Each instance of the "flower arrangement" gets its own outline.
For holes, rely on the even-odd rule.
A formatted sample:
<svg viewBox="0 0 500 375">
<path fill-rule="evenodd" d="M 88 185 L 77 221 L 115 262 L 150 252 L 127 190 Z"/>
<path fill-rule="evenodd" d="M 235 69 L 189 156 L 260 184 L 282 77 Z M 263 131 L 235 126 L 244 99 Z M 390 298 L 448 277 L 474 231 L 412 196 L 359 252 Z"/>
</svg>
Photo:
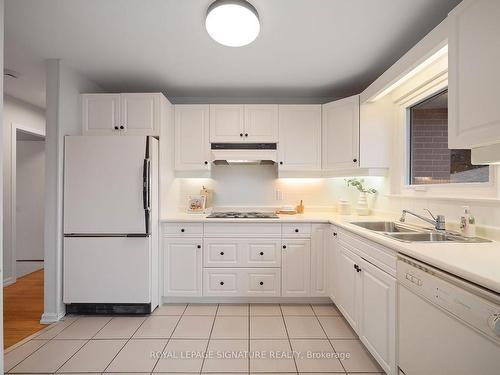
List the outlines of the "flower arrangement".
<svg viewBox="0 0 500 375">
<path fill-rule="evenodd" d="M 377 190 L 372 188 L 367 189 L 363 186 L 364 180 L 362 179 L 353 178 L 351 179 L 345 179 L 347 186 L 351 186 L 356 188 L 359 192 L 363 193 L 374 194 L 378 191 Z"/>
</svg>

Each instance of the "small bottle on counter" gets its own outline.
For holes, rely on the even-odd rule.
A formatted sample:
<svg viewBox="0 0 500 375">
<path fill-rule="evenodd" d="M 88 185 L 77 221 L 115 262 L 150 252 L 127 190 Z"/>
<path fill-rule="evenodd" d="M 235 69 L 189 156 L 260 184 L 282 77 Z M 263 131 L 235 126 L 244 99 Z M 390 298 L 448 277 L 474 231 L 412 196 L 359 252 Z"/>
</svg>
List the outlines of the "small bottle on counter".
<svg viewBox="0 0 500 375">
<path fill-rule="evenodd" d="M 463 206 L 463 213 L 460 219 L 460 228 L 461 234 L 465 237 L 472 238 L 476 236 L 475 219 L 470 213 L 470 209 L 469 206 Z"/>
<path fill-rule="evenodd" d="M 304 209 L 303 200 L 301 200 L 299 206 L 298 204 L 296 208 L 297 214 L 301 214 L 304 213 Z"/>
</svg>

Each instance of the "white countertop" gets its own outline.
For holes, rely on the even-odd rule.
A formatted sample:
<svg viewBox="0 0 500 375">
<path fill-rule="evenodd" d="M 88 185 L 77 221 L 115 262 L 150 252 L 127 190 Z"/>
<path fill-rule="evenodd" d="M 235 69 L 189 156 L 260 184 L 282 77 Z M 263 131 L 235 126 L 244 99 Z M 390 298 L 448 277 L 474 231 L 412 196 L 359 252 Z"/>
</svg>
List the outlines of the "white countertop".
<svg viewBox="0 0 500 375">
<path fill-rule="evenodd" d="M 320 212 L 316 213 L 308 213 L 297 215 L 281 215 L 276 219 L 206 219 L 207 215 L 180 213 L 160 220 L 164 222 L 248 222 L 282 223 L 293 222 L 330 223 L 406 255 L 474 283 L 500 294 L 500 242 L 495 241 L 488 243 L 465 243 L 415 242 L 409 243 L 396 240 L 375 232 L 350 224 L 350 222 L 359 221 L 398 220 L 394 218 L 371 216 L 344 216 L 329 212 Z"/>
</svg>

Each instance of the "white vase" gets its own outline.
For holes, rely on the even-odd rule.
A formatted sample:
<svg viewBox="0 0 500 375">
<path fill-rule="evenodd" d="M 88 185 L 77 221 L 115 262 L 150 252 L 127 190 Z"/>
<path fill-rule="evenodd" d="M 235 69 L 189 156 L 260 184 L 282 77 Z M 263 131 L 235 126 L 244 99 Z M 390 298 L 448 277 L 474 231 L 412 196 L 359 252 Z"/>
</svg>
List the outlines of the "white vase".
<svg viewBox="0 0 500 375">
<path fill-rule="evenodd" d="M 360 192 L 356 210 L 358 215 L 362 216 L 366 216 L 370 214 L 370 211 L 368 206 L 367 193 L 361 192 Z"/>
</svg>

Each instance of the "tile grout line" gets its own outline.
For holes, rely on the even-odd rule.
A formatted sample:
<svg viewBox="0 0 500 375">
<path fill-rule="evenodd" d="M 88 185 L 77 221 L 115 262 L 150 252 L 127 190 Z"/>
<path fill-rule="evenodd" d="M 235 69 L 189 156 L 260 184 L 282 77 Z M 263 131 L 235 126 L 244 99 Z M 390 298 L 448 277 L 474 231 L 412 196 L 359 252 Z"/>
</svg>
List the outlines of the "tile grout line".
<svg viewBox="0 0 500 375">
<path fill-rule="evenodd" d="M 279 308 L 281 313 L 282 320 L 284 325 L 287 337 L 288 343 L 289 341 L 289 346 L 292 352 L 292 356 L 294 363 L 296 371 L 296 374 L 300 374 L 299 373 L 297 362 L 295 356 L 293 347 L 291 343 L 291 340 L 289 335 L 288 330 L 284 316 L 283 311 L 281 304 L 279 304 Z"/>
<path fill-rule="evenodd" d="M 219 304 L 217 304 L 217 305 L 214 317 L 213 318 L 212 326 L 209 335 L 208 340 L 206 345 L 205 354 L 203 357 L 203 360 L 200 369 L 199 374 L 202 374 L 203 369 L 206 359 L 206 353 L 208 353 L 208 349 L 210 342 L 212 333 L 215 323 L 216 318 L 218 313 L 219 308 Z"/>
<path fill-rule="evenodd" d="M 19 365 L 38 351 L 43 347 L 47 345 L 50 342 L 58 335 L 67 328 L 76 322 L 79 318 L 78 318 L 73 321 L 73 322 L 69 323 L 67 327 L 65 327 L 55 336 L 51 338 L 46 340 L 46 342 L 27 356 L 23 359 L 14 365 L 7 373 L 11 373 L 11 370 L 13 370 Z M 45 339 L 37 339 L 35 338 L 39 336 L 39 334 L 20 346 L 22 346 L 27 343 L 34 340 L 37 341 L 41 341 Z M 55 328 L 54 326 L 52 329 L 47 329 L 46 333 L 47 332 Z M 18 348 L 13 349 L 14 350 Z"/>
<path fill-rule="evenodd" d="M 167 339 L 167 341 L 164 346 L 160 354 L 160 356 L 155 363 L 151 371 L 151 374 L 154 374 L 153 373 L 156 368 L 158 364 L 161 359 L 161 357 L 165 351 L 168 344 L 170 342 L 175 331 L 183 316 L 184 316 L 184 312 L 186 311 L 188 304 L 186 304 L 186 307 L 181 315 L 180 315 L 178 320 L 170 335 Z"/>
<path fill-rule="evenodd" d="M 142 321 L 142 322 L 132 334 L 126 341 L 120 349 L 115 355 L 101 373 L 105 373 L 108 368 L 111 364 L 117 357 L 121 352 L 126 345 L 131 341 L 133 336 L 142 326 L 145 322 L 147 318 Z"/>
<path fill-rule="evenodd" d="M 321 322 L 321 321 L 316 313 L 316 311 L 312 307 L 311 305 L 311 309 L 313 310 L 314 315 L 316 318 L 319 324 L 322 329 L 329 344 L 336 354 L 338 354 L 337 353 L 328 335 Z M 337 359 L 341 365 L 344 370 L 344 373 L 347 374 L 347 372 L 341 360 L 339 359 Z"/>
</svg>

